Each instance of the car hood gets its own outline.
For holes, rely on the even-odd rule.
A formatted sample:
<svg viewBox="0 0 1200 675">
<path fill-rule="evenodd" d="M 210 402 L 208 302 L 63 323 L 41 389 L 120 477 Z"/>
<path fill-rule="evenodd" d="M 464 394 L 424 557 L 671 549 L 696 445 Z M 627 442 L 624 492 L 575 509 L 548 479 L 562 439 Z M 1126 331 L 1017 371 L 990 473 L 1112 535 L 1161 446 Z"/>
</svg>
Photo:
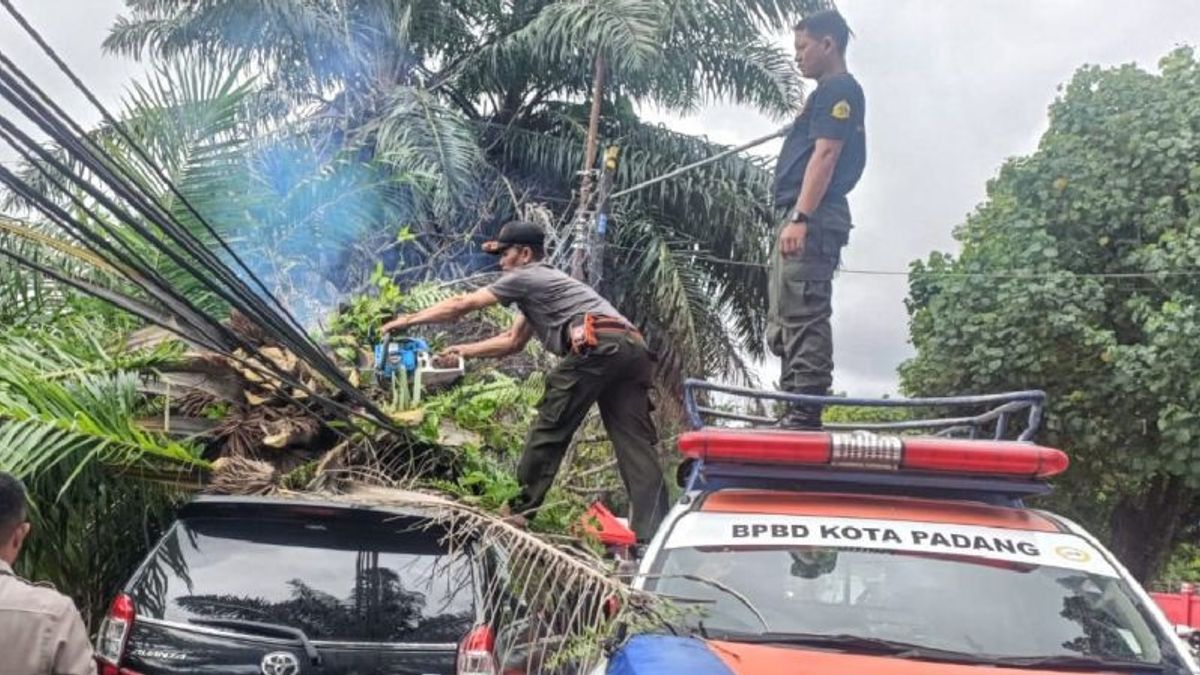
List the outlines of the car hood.
<svg viewBox="0 0 1200 675">
<path fill-rule="evenodd" d="M 1060 675 L 1065 671 L 1052 671 L 945 663 L 846 653 L 787 646 L 759 645 L 684 637 L 653 635 L 639 635 L 631 639 L 610 658 L 607 675 L 657 675 L 663 673 L 684 673 L 691 675 L 842 675 L 849 673 L 867 673 L 874 675 Z M 1087 671 L 1071 670 L 1078 675 L 1085 675 Z M 1086 675 L 1100 675 L 1104 671 L 1096 671 Z"/>
</svg>

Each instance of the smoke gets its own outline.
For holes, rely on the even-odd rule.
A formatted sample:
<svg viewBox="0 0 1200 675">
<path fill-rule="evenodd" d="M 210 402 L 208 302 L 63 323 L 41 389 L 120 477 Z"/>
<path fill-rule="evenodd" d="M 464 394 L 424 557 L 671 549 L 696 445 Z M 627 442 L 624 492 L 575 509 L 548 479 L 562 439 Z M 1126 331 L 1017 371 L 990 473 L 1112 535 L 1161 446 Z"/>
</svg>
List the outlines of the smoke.
<svg viewBox="0 0 1200 675">
<path fill-rule="evenodd" d="M 304 326 L 313 326 L 337 304 L 345 290 L 338 283 L 338 268 L 347 251 L 374 232 L 394 232 L 405 217 L 386 197 L 386 177 L 380 175 L 368 164 L 347 158 L 325 156 L 305 137 L 296 137 L 254 147 L 245 165 L 245 191 L 237 196 L 233 219 L 228 208 L 223 209 L 228 216 L 219 225 L 253 274 L 261 279 Z"/>
<path fill-rule="evenodd" d="M 384 165 L 341 153 L 330 155 L 310 139 L 295 137 L 256 147 L 246 164 L 245 191 L 238 196 L 234 219 L 226 207 L 222 228 L 237 253 L 305 328 L 320 327 L 346 298 L 372 290 L 369 280 L 378 264 L 403 287 L 426 281 L 456 279 L 495 269 L 495 258 L 481 252 L 479 245 L 508 215 L 505 210 L 481 210 L 477 198 L 454 210 L 435 209 L 424 181 L 415 180 L 392 165 Z M 489 194 L 492 183 L 482 176 L 477 187 L 479 194 Z"/>
</svg>

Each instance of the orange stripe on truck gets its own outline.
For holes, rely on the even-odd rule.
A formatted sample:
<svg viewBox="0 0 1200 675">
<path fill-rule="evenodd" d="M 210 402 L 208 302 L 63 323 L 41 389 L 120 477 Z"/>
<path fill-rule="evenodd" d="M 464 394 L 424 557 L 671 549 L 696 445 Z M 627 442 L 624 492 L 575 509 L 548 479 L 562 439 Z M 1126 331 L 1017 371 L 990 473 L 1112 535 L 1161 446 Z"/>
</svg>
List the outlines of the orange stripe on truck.
<svg viewBox="0 0 1200 675">
<path fill-rule="evenodd" d="M 869 656 L 798 648 L 755 645 L 710 640 L 709 647 L 734 674 L 741 675 L 1022 675 L 1062 675 L 1064 671 L 1054 671 L 1008 668 L 1000 669 L 988 666 L 931 662 L 882 656 Z M 1074 671 L 1075 675 L 1100 675 L 1106 671 Z"/>
</svg>

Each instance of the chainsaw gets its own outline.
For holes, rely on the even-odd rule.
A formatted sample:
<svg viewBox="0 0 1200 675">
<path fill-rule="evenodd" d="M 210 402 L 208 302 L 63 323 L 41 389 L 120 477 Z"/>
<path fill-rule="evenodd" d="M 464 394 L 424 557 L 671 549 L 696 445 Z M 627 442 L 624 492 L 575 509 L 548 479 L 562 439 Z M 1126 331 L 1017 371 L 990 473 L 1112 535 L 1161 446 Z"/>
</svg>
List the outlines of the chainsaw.
<svg viewBox="0 0 1200 675">
<path fill-rule="evenodd" d="M 382 341 L 374 346 L 375 375 L 377 383 L 383 386 L 390 384 L 393 390 L 396 405 L 403 407 L 420 404 L 423 387 L 451 383 L 462 377 L 465 371 L 465 363 L 462 355 L 453 355 L 456 363 L 450 367 L 436 367 L 428 342 L 420 338 L 408 337 L 391 338 L 390 333 L 384 333 Z M 411 381 L 411 394 L 407 389 Z"/>
</svg>

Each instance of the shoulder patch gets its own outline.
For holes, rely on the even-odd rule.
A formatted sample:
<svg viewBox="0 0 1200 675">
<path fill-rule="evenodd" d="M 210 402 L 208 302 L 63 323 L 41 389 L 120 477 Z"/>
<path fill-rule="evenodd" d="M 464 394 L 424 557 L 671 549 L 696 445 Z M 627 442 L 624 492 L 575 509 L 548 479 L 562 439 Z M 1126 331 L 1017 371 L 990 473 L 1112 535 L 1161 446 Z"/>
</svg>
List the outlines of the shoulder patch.
<svg viewBox="0 0 1200 675">
<path fill-rule="evenodd" d="M 831 111 L 831 116 L 836 119 L 841 120 L 845 120 L 849 119 L 851 112 L 849 101 L 843 99 L 834 104 Z"/>
</svg>

